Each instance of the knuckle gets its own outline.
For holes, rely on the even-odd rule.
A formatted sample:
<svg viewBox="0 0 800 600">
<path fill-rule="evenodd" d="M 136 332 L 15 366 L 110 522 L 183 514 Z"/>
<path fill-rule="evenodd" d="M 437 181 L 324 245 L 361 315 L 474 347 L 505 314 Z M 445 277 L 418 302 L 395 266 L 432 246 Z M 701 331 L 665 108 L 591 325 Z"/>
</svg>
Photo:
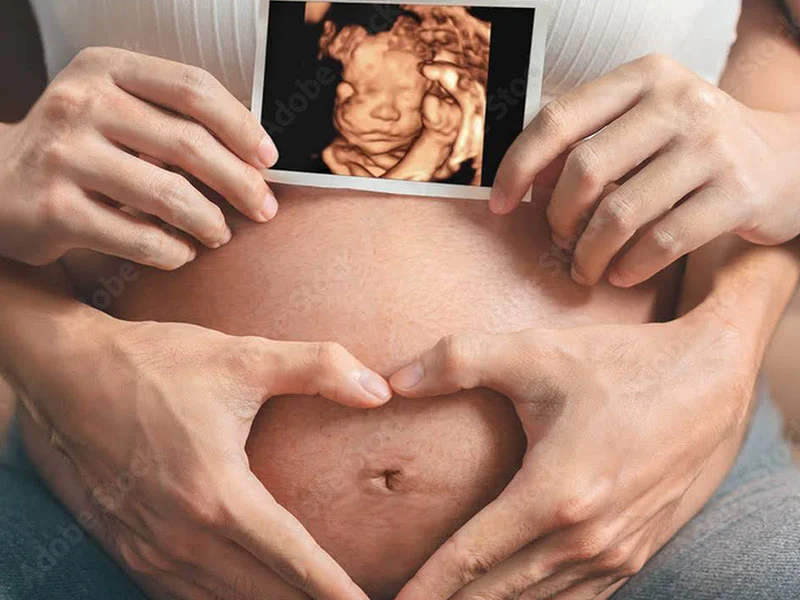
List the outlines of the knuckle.
<svg viewBox="0 0 800 600">
<path fill-rule="evenodd" d="M 269 358 L 269 350 L 268 343 L 264 339 L 256 337 L 248 337 L 240 340 L 229 349 L 225 354 L 225 361 L 226 369 L 240 376 L 243 376 L 257 372 L 257 367 L 264 364 Z"/>
<path fill-rule="evenodd" d="M 301 560 L 287 556 L 276 557 L 270 565 L 272 569 L 282 580 L 300 591 L 307 592 L 311 592 L 311 577 L 308 569 Z"/>
<path fill-rule="evenodd" d="M 663 226 L 655 226 L 649 235 L 651 243 L 656 253 L 661 256 L 668 257 L 677 257 L 681 255 L 682 251 L 682 245 L 679 234 Z"/>
<path fill-rule="evenodd" d="M 710 117 L 716 114 L 720 107 L 719 94 L 715 93 L 713 87 L 702 82 L 693 82 L 685 86 L 678 92 L 677 103 L 683 114 L 688 115 L 691 120 L 695 123 L 699 122 L 703 123 L 708 121 Z"/>
<path fill-rule="evenodd" d="M 72 122 L 78 114 L 84 111 L 87 98 L 85 87 L 69 80 L 53 84 L 43 98 L 42 108 L 45 119 L 53 126 Z"/>
<path fill-rule="evenodd" d="M 208 72 L 198 67 L 188 66 L 182 70 L 179 80 L 176 83 L 178 93 L 181 99 L 190 107 L 195 107 L 204 103 L 208 97 L 213 83 L 213 78 Z"/>
<path fill-rule="evenodd" d="M 176 564 L 153 546 L 137 537 L 120 541 L 118 548 L 121 556 L 127 568 L 138 575 L 149 576 L 156 576 L 171 573 L 177 570 Z"/>
<path fill-rule="evenodd" d="M 43 224 L 50 234 L 54 232 L 59 234 L 64 228 L 65 222 L 70 213 L 70 203 L 65 192 L 55 185 L 51 185 L 40 195 L 37 207 L 38 209 L 38 221 Z"/>
<path fill-rule="evenodd" d="M 566 168 L 576 177 L 583 187 L 594 189 L 604 185 L 601 169 L 602 162 L 598 153 L 592 144 L 588 143 L 583 143 L 568 156 Z"/>
<path fill-rule="evenodd" d="M 347 350 L 340 344 L 335 342 L 324 342 L 318 344 L 315 350 L 316 356 L 315 356 L 317 364 L 328 370 L 336 370 L 339 365 L 345 360 L 348 354 Z"/>
<path fill-rule="evenodd" d="M 723 168 L 726 166 L 732 166 L 732 159 L 735 153 L 731 145 L 722 133 L 715 130 L 707 134 L 701 142 L 700 146 L 703 152 L 707 154 L 721 163 Z"/>
<path fill-rule="evenodd" d="M 168 174 L 160 185 L 156 195 L 157 202 L 160 202 L 162 209 L 162 215 L 165 220 L 174 220 L 186 214 L 191 204 L 190 183 L 183 177 L 176 174 Z"/>
<path fill-rule="evenodd" d="M 583 493 L 574 493 L 557 502 L 554 509 L 554 521 L 558 527 L 563 528 L 574 526 L 586 522 L 595 516 L 601 510 L 604 499 L 603 495 L 597 490 L 589 490 Z"/>
<path fill-rule="evenodd" d="M 645 70 L 655 73 L 666 73 L 674 70 L 680 66 L 672 57 L 662 53 L 654 52 L 643 57 L 639 63 Z"/>
<path fill-rule="evenodd" d="M 239 138 L 247 141 L 254 149 L 260 143 L 262 134 L 261 135 L 260 127 L 250 111 L 242 110 L 234 117 L 233 129 L 237 132 Z"/>
<path fill-rule="evenodd" d="M 622 574 L 631 558 L 630 551 L 625 546 L 617 545 L 601 551 L 597 556 L 595 563 L 596 568 L 600 571 L 609 574 Z"/>
<path fill-rule="evenodd" d="M 178 157 L 187 157 L 191 159 L 196 158 L 202 154 L 203 150 L 212 139 L 211 134 L 202 126 L 194 122 L 187 121 L 180 126 L 180 130 L 176 136 L 176 146 L 175 150 Z"/>
<path fill-rule="evenodd" d="M 154 261 L 162 257 L 166 250 L 166 244 L 165 235 L 156 229 L 144 228 L 137 233 L 132 243 L 132 251 L 140 260 L 149 261 Z"/>
<path fill-rule="evenodd" d="M 108 57 L 112 50 L 106 47 L 93 46 L 82 49 L 78 52 L 71 62 L 69 66 L 80 69 L 84 69 L 104 62 L 108 60 Z"/>
<path fill-rule="evenodd" d="M 623 578 L 632 577 L 639 574 L 644 567 L 647 561 L 646 556 L 642 555 L 633 555 L 628 558 L 621 566 L 617 573 Z"/>
<path fill-rule="evenodd" d="M 612 540 L 609 530 L 603 527 L 589 527 L 575 543 L 570 551 L 570 560 L 580 562 L 592 562 L 595 564 L 607 554 Z"/>
<path fill-rule="evenodd" d="M 530 175 L 523 152 L 510 153 L 506 155 L 498 172 L 497 180 L 495 184 L 506 193 L 516 189 L 521 183 L 530 180 Z"/>
<path fill-rule="evenodd" d="M 470 334 L 455 334 L 444 337 L 439 343 L 439 350 L 438 354 L 442 357 L 442 362 L 441 366 L 444 372 L 452 373 L 461 371 L 470 364 L 472 358 L 477 352 L 477 338 Z"/>
<path fill-rule="evenodd" d="M 117 544 L 117 549 L 124 564 L 129 570 L 136 574 L 143 575 L 153 575 L 157 574 L 151 570 L 149 565 L 145 562 L 130 542 L 123 540 Z"/>
<path fill-rule="evenodd" d="M 223 237 L 223 236 L 227 230 L 227 224 L 224 215 L 219 207 L 212 204 L 210 208 L 211 214 L 208 226 L 202 235 L 211 240 L 217 240 Z"/>
<path fill-rule="evenodd" d="M 258 199 L 259 200 L 263 199 L 266 192 L 266 184 L 260 173 L 252 167 L 245 165 L 244 176 L 240 178 L 242 188 L 242 192 L 246 198 Z"/>
<path fill-rule="evenodd" d="M 627 198 L 619 194 L 613 194 L 606 202 L 602 210 L 601 217 L 604 224 L 620 232 L 628 232 L 633 228 L 634 210 L 632 202 Z"/>
<path fill-rule="evenodd" d="M 557 140 L 562 140 L 565 136 L 569 126 L 569 111 L 567 106 L 563 99 L 554 99 L 546 104 L 542 109 L 539 114 L 536 121 L 540 130 L 544 135 L 555 138 Z"/>
</svg>

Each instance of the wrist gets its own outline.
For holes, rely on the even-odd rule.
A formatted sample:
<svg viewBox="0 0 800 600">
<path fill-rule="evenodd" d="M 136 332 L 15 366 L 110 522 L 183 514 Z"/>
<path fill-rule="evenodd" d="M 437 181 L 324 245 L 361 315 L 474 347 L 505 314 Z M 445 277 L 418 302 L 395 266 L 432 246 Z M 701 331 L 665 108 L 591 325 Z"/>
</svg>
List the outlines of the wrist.
<svg viewBox="0 0 800 600">
<path fill-rule="evenodd" d="M 64 282 L 59 280 L 60 267 L 33 270 L 7 261 L 0 260 L 0 297 L 4 303 L 0 316 L 0 370 L 15 387 L 25 389 L 41 375 L 38 368 L 46 368 L 49 360 L 69 360 L 70 353 L 79 347 L 91 344 L 104 327 L 104 323 L 112 318 L 81 303 L 70 296 Z"/>
<path fill-rule="evenodd" d="M 778 247 L 753 246 L 735 237 L 729 237 L 694 255 L 686 278 L 680 320 L 693 327 L 701 327 L 712 335 L 716 332 L 724 332 L 736 338 L 742 359 L 749 361 L 758 370 L 771 337 L 796 287 L 800 270 L 796 243 Z"/>
</svg>

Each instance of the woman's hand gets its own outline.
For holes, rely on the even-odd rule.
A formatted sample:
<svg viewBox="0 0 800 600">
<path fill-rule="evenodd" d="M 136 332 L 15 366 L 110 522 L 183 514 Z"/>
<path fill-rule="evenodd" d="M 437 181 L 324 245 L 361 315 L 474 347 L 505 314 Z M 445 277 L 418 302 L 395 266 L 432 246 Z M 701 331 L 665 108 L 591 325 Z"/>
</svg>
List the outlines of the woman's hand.
<svg viewBox="0 0 800 600">
<path fill-rule="evenodd" d="M 522 469 L 497 499 L 478 514 L 437 551 L 400 593 L 397 600 L 560 599 L 585 600 L 608 596 L 640 567 L 706 503 L 734 460 L 743 433 L 755 379 L 755 361 L 748 360 L 739 333 L 703 317 L 662 324 L 531 331 L 507 335 L 460 335 L 447 338 L 413 365 L 395 374 L 390 380 L 396 392 L 409 397 L 426 397 L 486 386 L 512 399 L 529 441 Z"/>
<path fill-rule="evenodd" d="M 504 215 L 514 210 L 542 170 L 559 158 L 567 158 L 547 210 L 554 243 L 573 254 L 573 278 L 580 284 L 595 285 L 608 270 L 611 284 L 627 287 L 641 283 L 686 254 L 727 232 L 735 232 L 748 241 L 763 244 L 780 244 L 800 234 L 800 115 L 753 110 L 668 58 L 652 55 L 628 64 L 591 83 L 579 87 L 547 105 L 508 152 L 497 174 L 491 205 L 494 212 Z"/>
<path fill-rule="evenodd" d="M 24 366 L 34 375 L 23 377 L 22 402 L 29 417 L 22 420 L 31 456 L 56 494 L 77 516 L 92 507 L 92 534 L 153 597 L 201 600 L 221 597 L 242 600 L 269 597 L 293 599 L 368 600 L 346 574 L 287 511 L 278 505 L 250 470 L 244 447 L 254 418 L 267 398 L 285 394 L 319 394 L 350 407 L 367 408 L 379 406 L 391 398 L 388 383 L 335 344 L 273 342 L 262 338 L 233 337 L 191 325 L 146 323 L 130 324 L 105 318 L 100 325 L 93 317 L 91 329 L 55 339 L 54 346 L 37 349 L 37 358 Z M 30 443 L 30 430 L 43 441 L 39 446 Z M 60 462 L 47 438 L 65 457 Z"/>
<path fill-rule="evenodd" d="M 152 223 L 154 217 L 214 249 L 228 242 L 232 234 L 219 207 L 205 197 L 179 170 L 212 188 L 246 216 L 263 223 L 275 215 L 278 205 L 258 170 L 274 165 L 278 151 L 255 117 L 208 73 L 197 68 L 119 49 L 92 48 L 83 51 L 53 82 L 22 123 L 0 126 L 0 255 L 38 266 L 55 261 L 72 248 L 87 248 L 163 269 L 176 269 L 195 257 L 195 248 L 186 239 Z"/>
</svg>

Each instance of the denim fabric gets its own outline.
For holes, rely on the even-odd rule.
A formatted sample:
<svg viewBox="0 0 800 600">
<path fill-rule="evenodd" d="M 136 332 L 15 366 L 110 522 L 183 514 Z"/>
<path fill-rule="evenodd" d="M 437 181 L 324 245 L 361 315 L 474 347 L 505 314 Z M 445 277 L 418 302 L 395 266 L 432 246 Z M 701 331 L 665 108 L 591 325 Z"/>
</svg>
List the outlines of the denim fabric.
<svg viewBox="0 0 800 600">
<path fill-rule="evenodd" d="M 12 425 L 0 464 L 0 600 L 145 600 L 145 596 L 116 564 L 80 527 L 77 522 L 46 488 L 27 459 L 16 430 Z"/>
</svg>

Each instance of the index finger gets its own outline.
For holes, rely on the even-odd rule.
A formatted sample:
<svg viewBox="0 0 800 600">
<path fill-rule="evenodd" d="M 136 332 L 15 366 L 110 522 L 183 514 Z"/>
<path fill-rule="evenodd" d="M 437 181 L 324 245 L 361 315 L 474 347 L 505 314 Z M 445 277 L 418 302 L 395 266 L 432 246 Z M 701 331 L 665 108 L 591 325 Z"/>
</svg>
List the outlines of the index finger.
<svg viewBox="0 0 800 600">
<path fill-rule="evenodd" d="M 401 591 L 395 600 L 446 600 L 464 587 L 481 577 L 521 549 L 553 529 L 553 518 L 547 519 L 541 503 L 529 492 L 522 492 L 521 471 L 498 498 L 482 510 L 441 546 Z M 534 511 L 533 506 L 540 510 Z"/>
<path fill-rule="evenodd" d="M 277 161 L 278 153 L 274 143 L 252 113 L 240 102 L 215 78 L 203 69 L 167 60 L 118 49 L 118 57 L 111 63 L 111 78 L 120 88 L 144 100 L 193 118 L 212 132 L 232 151 L 245 161 L 259 169 L 270 168 Z"/>
<path fill-rule="evenodd" d="M 516 209 L 540 172 L 574 144 L 598 131 L 625 113 L 637 103 L 649 86 L 649 81 L 637 64 L 633 63 L 619 68 L 593 82 L 581 86 L 546 105 L 511 146 L 501 163 L 494 184 L 490 206 L 496 214 L 507 214 Z"/>
<path fill-rule="evenodd" d="M 277 503 L 254 475 L 250 474 L 245 486 L 231 486 L 228 510 L 230 517 L 224 533 L 232 540 L 268 567 L 289 585 L 304 592 L 316 600 L 369 600 L 365 593 L 357 586 L 341 567 L 316 542 L 295 517 Z"/>
</svg>

